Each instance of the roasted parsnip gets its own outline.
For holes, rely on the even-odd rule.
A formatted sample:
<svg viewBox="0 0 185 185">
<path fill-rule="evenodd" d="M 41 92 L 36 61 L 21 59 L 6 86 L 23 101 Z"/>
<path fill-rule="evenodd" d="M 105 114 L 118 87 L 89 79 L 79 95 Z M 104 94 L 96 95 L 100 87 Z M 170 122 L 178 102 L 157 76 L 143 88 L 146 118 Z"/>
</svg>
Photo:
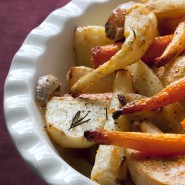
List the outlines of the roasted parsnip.
<svg viewBox="0 0 185 185">
<path fill-rule="evenodd" d="M 140 0 L 137 2 L 143 3 L 150 11 L 154 12 L 157 18 L 165 18 L 178 17 L 184 15 L 185 11 L 185 0 Z"/>
<path fill-rule="evenodd" d="M 161 56 L 155 59 L 155 64 L 159 67 L 160 67 L 166 64 L 172 60 L 182 52 L 185 50 L 185 22 L 183 19 L 182 23 L 181 21 L 175 31 L 173 38 L 171 42 L 167 47 L 164 52 Z"/>
<path fill-rule="evenodd" d="M 127 175 L 126 168 L 126 163 L 123 161 L 125 157 L 125 152 L 124 148 L 113 146 L 106 146 L 100 145 L 96 155 L 95 163 L 93 167 L 91 175 L 91 179 L 102 185 L 117 185 L 121 183 L 119 182 L 125 182 L 126 180 Z M 111 103 L 111 104 L 108 110 L 107 119 L 105 123 L 104 128 L 108 130 L 127 131 L 129 130 L 129 120 L 128 116 L 122 116 L 117 120 L 116 121 L 112 119 L 112 111 L 119 108 L 121 105 L 118 98 L 119 97 L 123 96 L 128 93 L 132 92 L 132 85 L 131 78 L 127 71 L 121 70 L 117 72 L 116 80 L 115 78 L 113 97 Z"/>
<path fill-rule="evenodd" d="M 157 33 L 157 21 L 155 15 L 146 9 L 143 5 L 139 4 L 137 4 L 132 6 L 129 10 L 126 15 L 125 24 L 125 29 L 124 34 L 126 39 L 123 45 L 122 44 L 122 49 L 118 52 L 107 62 L 100 66 L 92 72 L 79 79 L 73 86 L 71 90 L 72 90 L 72 92 L 73 96 L 77 96 L 81 93 L 85 92 L 87 88 L 93 84 L 98 80 L 111 73 L 115 71 L 115 70 L 122 69 L 127 66 L 138 61 L 141 58 L 148 48 L 152 43 Z"/>
<path fill-rule="evenodd" d="M 117 52 L 121 49 L 121 42 L 117 42 L 115 43 L 103 46 L 98 46 L 94 47 L 91 51 L 91 57 L 94 68 L 96 68 L 98 67 L 107 61 Z M 141 60 L 146 63 L 148 64 L 152 64 L 156 58 L 161 56 L 165 50 L 168 45 L 171 41 L 173 37 L 173 35 L 168 35 L 164 36 L 160 36 L 155 38 L 154 41 L 142 57 Z"/>
</svg>

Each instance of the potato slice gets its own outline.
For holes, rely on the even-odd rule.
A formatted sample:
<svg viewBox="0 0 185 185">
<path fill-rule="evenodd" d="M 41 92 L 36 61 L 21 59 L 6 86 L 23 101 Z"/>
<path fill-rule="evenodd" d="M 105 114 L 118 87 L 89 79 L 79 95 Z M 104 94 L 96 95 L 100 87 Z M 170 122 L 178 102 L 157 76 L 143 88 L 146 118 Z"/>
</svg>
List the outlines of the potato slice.
<svg viewBox="0 0 185 185">
<path fill-rule="evenodd" d="M 93 144 L 92 142 L 88 142 L 83 136 L 84 131 L 88 129 L 103 128 L 106 118 L 106 109 L 109 105 L 110 98 L 105 95 L 88 95 L 83 97 L 73 98 L 71 96 L 63 97 L 55 97 L 50 100 L 47 105 L 45 116 L 47 128 L 47 131 L 52 140 L 62 147 L 73 148 L 86 148 L 92 146 Z M 74 128 L 70 127 L 74 125 Z"/>
<path fill-rule="evenodd" d="M 126 149 L 127 164 L 128 164 L 129 171 L 135 184 L 136 185 L 163 185 L 161 184 L 171 185 L 184 184 L 181 182 L 185 182 L 185 158 L 184 156 L 180 157 L 173 157 L 167 158 L 157 157 L 145 155 L 134 150 L 128 149 Z M 161 131 L 156 127 L 152 124 L 148 122 L 143 122 L 138 125 L 139 128 L 143 131 L 149 133 L 161 133 Z"/>
<path fill-rule="evenodd" d="M 85 26 L 83 27 L 77 27 L 75 34 L 75 47 L 76 63 L 78 66 L 82 66 L 93 67 L 92 63 L 91 62 L 91 49 L 96 46 L 109 44 L 113 42 L 105 36 L 105 28 L 101 26 Z"/>
</svg>

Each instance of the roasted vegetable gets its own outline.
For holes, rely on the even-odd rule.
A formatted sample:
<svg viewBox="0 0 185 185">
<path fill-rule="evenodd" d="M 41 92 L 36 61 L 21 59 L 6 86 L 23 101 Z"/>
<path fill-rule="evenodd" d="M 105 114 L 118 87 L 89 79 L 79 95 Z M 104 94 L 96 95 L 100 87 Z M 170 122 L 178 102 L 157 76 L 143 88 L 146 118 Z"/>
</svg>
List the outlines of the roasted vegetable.
<svg viewBox="0 0 185 185">
<path fill-rule="evenodd" d="M 131 6 L 135 4 L 135 2 L 131 1 L 124 3 L 119 6 L 115 9 L 113 10 L 108 20 L 105 25 L 105 32 L 107 37 L 114 41 L 120 41 L 125 39 L 124 33 L 124 29 L 125 19 L 127 12 L 131 7 Z"/>
<path fill-rule="evenodd" d="M 185 0 L 140 0 L 137 2 L 143 3 L 150 11 L 154 12 L 157 18 L 172 18 L 181 16 L 185 14 Z"/>
<path fill-rule="evenodd" d="M 179 80 L 172 83 L 161 91 L 155 95 L 149 98 L 147 98 L 133 102 L 130 103 L 124 106 L 121 110 L 115 111 L 113 115 L 115 119 L 119 117 L 119 115 L 124 114 L 128 114 L 140 111 L 151 110 L 157 109 L 164 106 L 171 104 L 177 101 L 183 100 L 185 97 L 185 78 L 183 78 Z"/>
<path fill-rule="evenodd" d="M 106 38 L 105 33 L 105 28 L 101 26 L 81 26 L 77 27 L 75 34 L 75 52 L 76 64 L 79 66 L 83 66 L 81 65 L 88 67 L 92 67 L 91 58 L 91 49 L 96 46 L 100 45 L 104 45 L 111 44 L 112 42 L 110 39 Z"/>
<path fill-rule="evenodd" d="M 159 67 L 160 67 L 166 64 L 171 61 L 177 56 L 185 50 L 185 23 L 183 20 L 178 26 L 176 30 L 175 31 L 174 36 L 171 42 L 167 47 L 164 52 L 161 56 L 155 59 L 155 64 Z"/>
<path fill-rule="evenodd" d="M 100 66 L 92 72 L 79 79 L 73 86 L 71 90 L 72 90 L 72 92 L 73 96 L 77 96 L 81 93 L 85 92 L 87 88 L 93 84 L 98 80 L 111 73 L 115 71 L 115 70 L 122 69 L 127 66 L 138 61 L 141 58 L 148 48 L 152 43 L 157 33 L 157 21 L 155 15 L 147 10 L 143 5 L 139 4 L 132 6 L 127 13 L 127 15 L 125 21 L 125 30 L 124 34 L 126 38 L 121 50 L 114 55 L 109 61 Z"/>
<path fill-rule="evenodd" d="M 126 149 L 126 159 L 129 170 L 130 173 L 135 184 L 136 185 L 149 185 L 147 184 L 156 185 L 163 185 L 161 184 L 172 185 L 181 184 L 183 179 L 185 179 L 185 158 L 184 156 L 164 157 L 160 157 L 152 156 L 148 154 L 144 154 L 135 150 L 130 149 Z M 137 127 L 141 130 L 140 131 L 149 133 L 158 134 L 162 133 L 161 131 L 150 122 L 146 121 L 143 122 L 139 123 L 138 123 Z"/>
<path fill-rule="evenodd" d="M 153 134 L 149 133 L 131 132 L 122 132 L 114 131 L 100 130 L 96 129 L 98 130 L 88 130 L 84 132 L 84 134 L 85 138 L 89 141 L 94 141 L 95 143 L 107 145 L 112 145 L 137 150 L 143 153 L 152 155 L 161 156 L 172 156 L 185 155 L 185 135 L 183 134 Z"/>
<path fill-rule="evenodd" d="M 61 93 L 60 91 L 61 85 L 60 81 L 54 76 L 50 74 L 44 76 L 42 76 L 39 78 L 36 89 L 36 98 L 38 102 L 41 107 L 45 106 L 46 104 L 49 100 L 50 99 L 54 96 L 56 95 L 60 95 Z"/>
<path fill-rule="evenodd" d="M 127 177 L 126 164 L 123 160 L 125 156 L 125 152 L 124 148 L 113 146 L 106 146 L 100 145 L 96 155 L 95 163 L 93 167 L 91 175 L 91 179 L 98 183 L 102 185 L 119 185 L 121 181 L 122 182 L 125 182 Z M 130 126 L 130 122 L 128 116 L 122 116 L 115 122 L 112 118 L 112 111 L 113 109 L 117 109 L 121 106 L 119 101 L 118 96 L 122 96 L 128 93 L 132 92 L 132 84 L 130 76 L 128 72 L 126 71 L 121 70 L 117 72 L 116 80 L 115 78 L 113 97 L 111 101 L 111 105 L 107 111 L 107 119 L 105 123 L 104 128 L 108 130 L 127 131 L 128 131 Z"/>
<path fill-rule="evenodd" d="M 87 142 L 83 136 L 83 132 L 89 128 L 103 128 L 106 118 L 106 107 L 109 107 L 110 97 L 106 95 L 91 94 L 89 95 L 83 95 L 77 98 L 72 98 L 71 96 L 57 97 L 53 97 L 47 104 L 45 116 L 46 123 L 47 127 L 47 131 L 50 136 L 55 143 L 62 147 L 71 148 L 86 148 L 92 146 L 93 142 Z"/>
<path fill-rule="evenodd" d="M 91 51 L 91 58 L 94 68 L 96 68 L 98 67 L 107 61 L 115 54 L 121 49 L 121 42 L 120 42 L 112 44 L 103 46 L 98 46 L 94 47 Z M 173 37 L 173 35 L 166 35 L 168 36 L 163 36 L 157 37 L 155 38 L 153 43 L 152 44 L 148 49 L 144 55 L 142 56 L 141 60 L 147 64 L 152 64 L 156 58 L 162 55 L 168 45 L 171 41 Z"/>
</svg>

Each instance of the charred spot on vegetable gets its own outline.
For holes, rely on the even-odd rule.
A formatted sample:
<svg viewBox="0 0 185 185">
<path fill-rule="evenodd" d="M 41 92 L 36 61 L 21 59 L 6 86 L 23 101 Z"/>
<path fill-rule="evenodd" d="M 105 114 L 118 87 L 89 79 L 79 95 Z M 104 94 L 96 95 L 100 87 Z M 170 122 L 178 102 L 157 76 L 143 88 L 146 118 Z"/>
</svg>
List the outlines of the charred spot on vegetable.
<svg viewBox="0 0 185 185">
<path fill-rule="evenodd" d="M 100 131 L 102 130 L 86 130 L 84 133 L 84 137 L 89 141 L 95 142 L 95 143 L 104 145 L 108 144 L 109 146 L 110 142 L 108 140 L 107 138 L 106 140 L 106 136 L 105 134 Z"/>
<path fill-rule="evenodd" d="M 95 133 L 91 130 L 87 130 L 85 131 L 84 132 L 84 137 L 89 141 L 94 141 Z"/>
<path fill-rule="evenodd" d="M 121 105 L 125 105 L 126 104 L 125 97 L 121 95 L 118 95 L 118 99 Z"/>
<path fill-rule="evenodd" d="M 70 129 L 80 125 L 84 123 L 86 123 L 90 121 L 91 119 L 84 120 L 88 115 L 90 111 L 88 111 L 84 117 L 80 118 L 81 111 L 77 111 L 75 115 L 72 119 L 72 122 L 69 129 L 68 128 L 68 132 Z"/>
<path fill-rule="evenodd" d="M 112 117 L 115 121 L 117 119 L 121 116 L 119 115 L 122 115 L 122 110 L 118 110 L 114 112 L 113 111 Z"/>
</svg>

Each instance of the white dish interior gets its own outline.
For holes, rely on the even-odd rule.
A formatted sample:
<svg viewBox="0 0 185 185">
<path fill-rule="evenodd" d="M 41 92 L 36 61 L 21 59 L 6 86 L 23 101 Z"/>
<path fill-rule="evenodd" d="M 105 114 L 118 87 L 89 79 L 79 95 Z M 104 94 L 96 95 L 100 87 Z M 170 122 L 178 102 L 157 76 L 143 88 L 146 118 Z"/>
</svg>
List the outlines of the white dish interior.
<svg viewBox="0 0 185 185">
<path fill-rule="evenodd" d="M 62 91 L 67 93 L 66 73 L 70 66 L 75 66 L 73 42 L 74 44 L 74 34 L 76 26 L 97 25 L 104 25 L 110 13 L 115 7 L 124 2 L 123 0 L 74 0 L 62 8 L 58 9 L 51 13 L 41 25 L 33 30 L 28 36 L 20 49 L 16 54 L 13 60 L 5 85 L 4 108 L 7 125 L 10 134 L 19 152 L 32 168 L 39 173 L 48 184 L 72 185 L 83 184 L 96 184 L 85 176 L 89 176 L 91 165 L 87 161 L 82 158 L 81 154 L 75 150 L 62 150 L 58 151 L 52 143 L 43 129 L 44 120 L 40 111 L 35 102 L 35 89 L 38 77 L 47 74 L 52 74 L 58 77 L 62 83 Z M 83 153 L 88 151 L 83 150 Z"/>
</svg>

